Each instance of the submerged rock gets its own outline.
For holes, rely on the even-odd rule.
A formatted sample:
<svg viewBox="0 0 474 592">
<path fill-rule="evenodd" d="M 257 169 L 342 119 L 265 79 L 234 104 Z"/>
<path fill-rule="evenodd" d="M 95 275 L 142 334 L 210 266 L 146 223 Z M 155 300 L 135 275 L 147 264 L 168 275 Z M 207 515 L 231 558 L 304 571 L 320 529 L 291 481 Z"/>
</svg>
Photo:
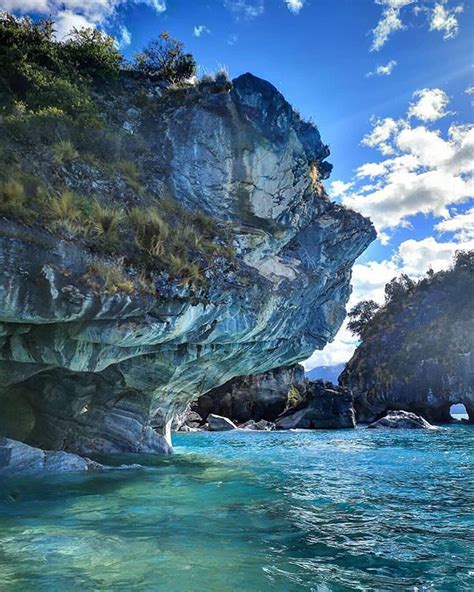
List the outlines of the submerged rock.
<svg viewBox="0 0 474 592">
<path fill-rule="evenodd" d="M 349 390 L 325 381 L 316 381 L 308 382 L 304 400 L 297 406 L 289 409 L 275 421 L 276 429 L 324 429 L 355 428 L 355 417 L 351 394 Z"/>
<path fill-rule="evenodd" d="M 210 431 L 225 431 L 236 430 L 237 426 L 233 422 L 227 418 L 219 415 L 210 414 L 207 419 L 208 429 Z"/>
<path fill-rule="evenodd" d="M 170 97 L 165 118 L 158 110 L 136 115 L 136 123 L 147 145 L 148 160 L 138 164 L 145 185 L 150 189 L 163 188 L 185 208 L 202 211 L 233 228 L 235 259 L 233 267 L 215 265 L 207 271 L 206 289 L 193 289 L 162 276 L 156 278 L 157 294 L 122 289 L 98 291 L 86 279 L 92 255 L 82 240 L 60 240 L 48 230 L 0 219 L 0 434 L 46 449 L 65 450 L 83 455 L 95 453 L 171 452 L 171 420 L 196 398 L 236 376 L 254 374 L 302 360 L 333 338 L 343 321 L 349 296 L 352 263 L 376 236 L 369 220 L 328 200 L 321 183 L 331 169 L 325 160 L 329 152 L 315 127 L 304 122 L 271 84 L 248 74 L 234 80 L 228 91 L 217 93 L 185 93 L 185 99 L 175 105 Z M 82 194 L 96 191 L 84 164 L 63 167 L 64 185 Z"/>
<path fill-rule="evenodd" d="M 368 425 L 367 428 L 376 429 L 384 428 L 397 429 L 437 429 L 422 417 L 413 413 L 401 410 L 396 411 L 389 411 L 386 416 Z"/>
<path fill-rule="evenodd" d="M 45 451 L 8 438 L 0 437 L 0 474 L 4 474 L 27 473 L 45 471 L 50 472 L 66 472 L 99 471 L 104 469 L 103 465 L 89 459 L 81 457 L 75 454 L 69 453 L 62 451 Z"/>
</svg>

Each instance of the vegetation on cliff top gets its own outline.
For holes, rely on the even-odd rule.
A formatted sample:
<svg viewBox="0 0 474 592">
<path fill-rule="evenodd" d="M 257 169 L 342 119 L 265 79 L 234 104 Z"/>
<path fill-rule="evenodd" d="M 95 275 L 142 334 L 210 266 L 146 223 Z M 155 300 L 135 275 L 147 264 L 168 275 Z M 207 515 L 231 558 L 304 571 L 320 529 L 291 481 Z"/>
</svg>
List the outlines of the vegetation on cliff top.
<svg viewBox="0 0 474 592">
<path fill-rule="evenodd" d="M 202 213 L 187 211 L 168 195 L 166 188 L 145 182 L 142 168 L 135 163 L 151 162 L 151 151 L 139 130 L 128 131 L 124 126 L 129 111 L 148 102 L 148 93 L 155 93 L 154 103 L 166 103 L 166 95 L 174 92 L 195 74 L 196 64 L 191 54 L 184 53 L 182 44 L 164 33 L 137 56 L 134 64 L 126 64 L 111 38 L 93 29 L 74 30 L 65 41 L 59 42 L 54 38 L 54 23 L 48 19 L 34 22 L 27 18 L 18 19 L 7 14 L 0 14 L 0 215 L 31 224 L 37 224 L 65 239 L 82 241 L 97 256 L 110 256 L 114 262 L 92 263 L 90 272 L 100 276 L 99 287 L 109 291 L 134 289 L 126 278 L 125 269 L 131 266 L 139 270 L 144 284 L 150 287 L 153 274 L 163 272 L 188 284 L 201 285 L 205 284 L 205 272 L 215 258 L 232 259 L 231 233 Z"/>
<path fill-rule="evenodd" d="M 374 367 L 378 385 L 389 385 L 394 379 L 408 381 L 423 360 L 435 359 L 449 369 L 454 368 L 459 362 L 459 355 L 470 352 L 474 346 L 474 251 L 458 251 L 451 269 L 435 273 L 430 270 L 426 276 L 417 282 L 404 275 L 394 279 L 385 286 L 385 304 L 379 307 L 374 301 L 361 301 L 349 313 L 349 329 L 363 341 L 346 368 L 350 372 L 355 370 L 359 373 Z"/>
</svg>

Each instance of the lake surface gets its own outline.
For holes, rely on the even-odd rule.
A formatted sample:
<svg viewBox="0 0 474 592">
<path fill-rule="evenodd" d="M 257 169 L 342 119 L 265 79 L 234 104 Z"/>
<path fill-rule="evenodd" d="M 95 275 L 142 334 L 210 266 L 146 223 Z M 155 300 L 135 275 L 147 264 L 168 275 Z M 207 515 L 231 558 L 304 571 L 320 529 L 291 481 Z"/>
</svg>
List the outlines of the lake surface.
<svg viewBox="0 0 474 592">
<path fill-rule="evenodd" d="M 79 475 L 47 475 L 4 481 L 0 485 L 0 591 L 65 592 L 97 590 L 185 592 L 346 591 L 474 591 L 474 426 L 455 425 L 436 431 L 379 431 L 365 430 L 255 433 L 179 434 L 175 436 L 176 454 L 171 458 L 155 460 L 144 469 Z M 134 462 L 151 462 L 141 457 Z"/>
</svg>

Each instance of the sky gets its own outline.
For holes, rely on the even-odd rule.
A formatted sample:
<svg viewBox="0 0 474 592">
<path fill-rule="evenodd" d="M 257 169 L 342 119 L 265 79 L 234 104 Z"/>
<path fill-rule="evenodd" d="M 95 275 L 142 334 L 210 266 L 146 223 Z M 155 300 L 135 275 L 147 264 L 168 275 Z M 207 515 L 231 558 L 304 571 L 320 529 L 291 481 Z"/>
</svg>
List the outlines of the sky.
<svg viewBox="0 0 474 592">
<path fill-rule="evenodd" d="M 233 78 L 248 71 L 273 83 L 305 118 L 312 118 L 332 152 L 329 160 L 335 167 L 325 186 L 331 198 L 372 218 L 379 237 L 357 261 L 353 270 L 353 291 L 348 308 L 363 298 L 383 302 L 384 284 L 402 272 L 418 279 L 430 268 L 435 271 L 448 267 L 456 250 L 474 248 L 474 207 L 472 174 L 474 141 L 473 109 L 474 105 L 474 0 L 0 0 L 0 9 L 35 18 L 50 15 L 55 19 L 58 38 L 64 38 L 72 27 L 94 26 L 115 37 L 124 54 L 130 58 L 163 30 L 184 42 L 186 50 L 194 54 L 202 74 L 225 66 Z M 333 342 L 305 362 L 306 368 L 347 362 L 358 343 L 344 324 Z"/>
</svg>

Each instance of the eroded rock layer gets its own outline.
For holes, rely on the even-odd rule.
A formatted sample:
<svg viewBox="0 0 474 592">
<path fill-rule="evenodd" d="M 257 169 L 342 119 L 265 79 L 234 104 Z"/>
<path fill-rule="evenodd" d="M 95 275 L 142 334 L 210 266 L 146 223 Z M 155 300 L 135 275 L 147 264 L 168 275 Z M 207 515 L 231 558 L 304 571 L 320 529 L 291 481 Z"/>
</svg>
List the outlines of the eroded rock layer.
<svg viewBox="0 0 474 592">
<path fill-rule="evenodd" d="M 195 289 L 161 281 L 158 296 L 118 291 L 113 294 L 95 289 L 85 280 L 91 255 L 81 243 L 59 239 L 40 228 L 0 220 L 0 434 L 49 450 L 65 450 L 82 454 L 98 452 L 169 452 L 171 419 L 192 400 L 236 376 L 258 373 L 302 360 L 332 339 L 343 320 L 349 295 L 352 264 L 375 236 L 368 220 L 327 200 L 320 182 L 331 169 L 324 161 L 329 152 L 314 127 L 302 121 L 273 85 L 247 74 L 234 81 L 230 91 L 202 94 L 168 110 L 167 116 L 140 122 L 140 113 L 133 116 L 143 129 L 155 155 L 146 183 L 165 187 L 184 207 L 198 209 L 233 225 L 237 258 L 245 277 L 223 268 L 210 270 L 206 289 Z M 67 183 L 82 189 L 88 173 L 74 166 Z M 157 432 L 149 426 L 151 418 L 161 418 Z"/>
</svg>

